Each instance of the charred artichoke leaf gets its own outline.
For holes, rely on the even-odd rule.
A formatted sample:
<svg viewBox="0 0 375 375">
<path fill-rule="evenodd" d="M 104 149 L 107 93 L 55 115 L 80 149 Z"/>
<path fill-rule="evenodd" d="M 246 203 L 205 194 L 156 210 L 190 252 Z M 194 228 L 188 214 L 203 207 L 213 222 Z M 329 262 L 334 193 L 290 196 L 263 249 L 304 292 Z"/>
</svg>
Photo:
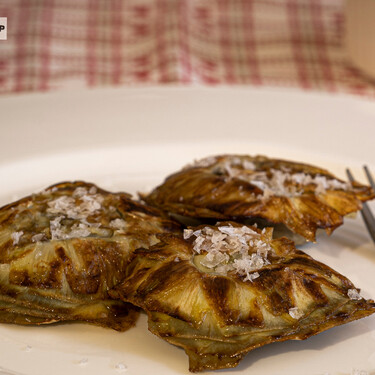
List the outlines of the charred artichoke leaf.
<svg viewBox="0 0 375 375">
<path fill-rule="evenodd" d="M 302 340 L 328 329 L 375 313 L 375 302 L 361 298 L 358 290 L 347 278 L 294 247 L 294 243 L 286 238 L 272 239 L 272 228 L 260 229 L 229 222 L 210 226 L 202 226 L 185 230 L 184 237 L 172 235 L 160 235 L 161 242 L 148 249 L 139 249 L 134 252 L 128 271 L 128 277 L 111 292 L 112 296 L 140 307 L 147 312 L 150 331 L 170 343 L 183 348 L 189 357 L 189 367 L 192 372 L 235 367 L 246 353 L 265 344 L 292 339 Z"/>
<path fill-rule="evenodd" d="M 374 191 L 368 187 L 355 182 L 351 184 L 340 180 L 326 170 L 310 165 L 289 161 L 268 158 L 264 156 L 228 155 L 220 155 L 200 160 L 167 177 L 163 184 L 154 189 L 151 193 L 141 197 L 149 204 L 161 208 L 173 214 L 202 219 L 230 220 L 241 221 L 247 219 L 267 220 L 268 224 L 283 224 L 293 232 L 299 234 L 309 241 L 314 241 L 317 229 L 321 228 L 330 233 L 343 223 L 343 217 L 361 209 L 363 202 L 375 197 Z"/>
<path fill-rule="evenodd" d="M 127 303 L 111 300 L 107 291 L 121 281 L 125 274 L 129 256 L 138 247 L 148 247 L 157 242 L 156 234 L 165 232 L 178 231 L 178 226 L 170 220 L 165 218 L 159 211 L 132 200 L 130 195 L 125 193 L 111 193 L 101 189 L 93 184 L 80 181 L 62 183 L 52 186 L 41 192 L 24 198 L 0 209 L 0 322 L 23 324 L 46 324 L 64 321 L 77 321 L 86 322 L 123 331 L 135 324 L 139 309 Z"/>
</svg>

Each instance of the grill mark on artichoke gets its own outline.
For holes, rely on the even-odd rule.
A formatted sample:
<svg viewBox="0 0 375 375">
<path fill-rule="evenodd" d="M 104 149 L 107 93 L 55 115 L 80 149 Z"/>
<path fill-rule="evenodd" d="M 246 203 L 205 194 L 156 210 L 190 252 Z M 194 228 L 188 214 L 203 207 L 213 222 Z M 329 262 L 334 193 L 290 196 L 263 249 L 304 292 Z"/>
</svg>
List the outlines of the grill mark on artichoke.
<svg viewBox="0 0 375 375">
<path fill-rule="evenodd" d="M 210 275 L 203 275 L 202 280 L 202 288 L 204 291 L 208 302 L 212 308 L 218 315 L 218 319 L 222 320 L 226 324 L 232 324 L 239 319 L 238 318 L 239 313 L 234 309 L 228 308 L 228 301 L 227 294 L 230 288 L 229 282 L 226 278 L 222 277 L 214 277 Z"/>
<path fill-rule="evenodd" d="M 140 298 L 144 298 L 147 294 L 151 295 L 156 294 L 165 287 L 167 287 L 175 282 L 179 280 L 181 272 L 186 268 L 180 264 L 175 267 L 174 268 L 172 262 L 168 262 L 154 272 L 151 277 L 147 279 L 140 285 L 139 290 L 139 294 Z"/>
<path fill-rule="evenodd" d="M 316 304 L 318 307 L 323 306 L 325 306 L 329 301 L 327 297 L 323 292 L 319 283 L 316 281 L 305 277 L 304 279 L 303 277 L 303 286 L 309 293 L 314 299 Z"/>
<path fill-rule="evenodd" d="M 21 270 L 11 269 L 9 275 L 9 281 L 14 284 L 22 286 L 46 289 L 55 289 L 61 287 L 61 264 L 58 260 L 54 260 L 48 263 L 48 267 L 42 265 L 39 267 L 39 273 L 34 273 L 30 275 L 27 270 Z"/>
<path fill-rule="evenodd" d="M 266 305 L 273 315 L 278 316 L 283 314 L 288 313 L 289 309 L 294 306 L 293 302 L 290 295 L 291 283 L 289 279 L 283 278 L 282 272 L 274 269 L 271 269 L 260 272 L 259 281 L 255 280 L 256 286 L 264 295 L 268 300 Z"/>
<path fill-rule="evenodd" d="M 13 242 L 10 238 L 8 241 L 7 239 L 4 243 L 0 243 L 0 263 L 5 264 L 9 262 L 13 257 L 14 259 L 14 255 L 11 255 L 11 250 L 13 250 Z"/>
<path fill-rule="evenodd" d="M 225 325 L 243 325 L 256 327 L 260 327 L 264 326 L 264 321 L 263 316 L 256 301 L 248 301 L 252 308 L 247 312 L 246 316 L 242 316 L 238 308 L 238 301 L 231 299 L 231 293 L 236 286 L 232 281 L 225 277 L 206 275 L 202 275 L 202 288 L 204 291 L 208 302 L 220 321 Z"/>
</svg>

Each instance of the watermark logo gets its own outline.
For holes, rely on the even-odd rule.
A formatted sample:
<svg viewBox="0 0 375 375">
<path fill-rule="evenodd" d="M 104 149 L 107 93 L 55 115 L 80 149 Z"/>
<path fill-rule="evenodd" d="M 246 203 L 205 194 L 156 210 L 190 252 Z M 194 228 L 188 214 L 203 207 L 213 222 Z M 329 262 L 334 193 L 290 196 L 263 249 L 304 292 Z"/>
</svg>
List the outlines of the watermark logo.
<svg viewBox="0 0 375 375">
<path fill-rule="evenodd" d="M 7 38 L 7 17 L 0 17 L 0 40 L 6 40 Z"/>
</svg>

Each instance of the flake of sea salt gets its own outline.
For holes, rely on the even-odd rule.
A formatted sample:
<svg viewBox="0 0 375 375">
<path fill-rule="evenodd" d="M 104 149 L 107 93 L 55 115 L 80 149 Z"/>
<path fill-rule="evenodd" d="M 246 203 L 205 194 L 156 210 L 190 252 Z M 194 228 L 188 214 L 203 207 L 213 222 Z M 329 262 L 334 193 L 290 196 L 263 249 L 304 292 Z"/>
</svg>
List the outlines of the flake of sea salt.
<svg viewBox="0 0 375 375">
<path fill-rule="evenodd" d="M 91 232 L 88 228 L 88 226 L 82 223 L 77 224 L 74 224 L 71 228 L 70 232 L 66 233 L 64 236 L 65 239 L 76 238 L 88 237 L 91 233 Z"/>
<path fill-rule="evenodd" d="M 363 298 L 359 293 L 357 289 L 349 289 L 347 293 L 348 297 L 352 300 L 359 300 Z"/>
<path fill-rule="evenodd" d="M 88 215 L 92 214 L 101 209 L 101 204 L 103 200 L 101 196 L 97 195 L 93 196 L 88 195 L 84 195 L 82 198 L 83 202 L 78 206 L 76 210 L 78 215 L 81 211 L 83 216 L 84 215 Z"/>
<path fill-rule="evenodd" d="M 73 193 L 73 196 L 61 196 L 49 202 L 48 203 L 47 213 L 58 216 L 50 221 L 50 229 L 52 240 L 67 239 L 71 238 L 88 237 L 91 233 L 89 227 L 99 228 L 102 224 L 98 223 L 91 223 L 87 221 L 88 217 L 101 209 L 101 205 L 104 199 L 102 195 L 96 193 L 97 191 L 96 187 L 91 187 L 89 191 L 84 187 L 77 187 Z M 79 220 L 79 223 L 75 223 L 70 229 L 65 226 L 60 222 L 64 219 L 70 219 Z M 120 226 L 120 223 L 115 221 L 114 225 Z"/>
<path fill-rule="evenodd" d="M 20 239 L 24 233 L 23 231 L 17 231 L 19 232 L 14 232 L 11 234 L 11 238 L 13 241 L 13 245 L 17 245 L 18 244 Z"/>
<path fill-rule="evenodd" d="M 311 175 L 304 173 L 292 173 L 290 169 L 285 168 L 277 169 L 270 169 L 271 177 L 264 171 L 256 171 L 256 166 L 252 162 L 244 160 L 242 164 L 245 171 L 239 170 L 237 169 L 234 171 L 230 168 L 229 178 L 237 178 L 248 182 L 262 190 L 263 194 L 259 196 L 259 199 L 265 200 L 274 195 L 279 196 L 284 196 L 289 197 L 297 195 L 301 195 L 303 191 L 302 187 L 311 184 L 315 184 L 315 194 L 319 195 L 326 192 L 327 189 L 331 189 L 336 190 L 340 189 L 345 190 L 351 186 L 347 183 L 343 182 L 325 176 L 319 175 L 312 177 Z M 248 174 L 249 169 L 255 172 L 250 174 Z M 230 163 L 231 168 L 236 164 Z M 294 186 L 295 183 L 300 186 Z M 293 184 L 287 183 L 292 182 Z"/>
<path fill-rule="evenodd" d="M 268 187 L 266 185 L 263 191 L 263 195 L 259 197 L 262 200 L 266 200 L 275 195 L 275 192 L 271 189 Z"/>
<path fill-rule="evenodd" d="M 224 264 L 229 261 L 229 257 L 228 254 L 217 251 L 215 252 L 211 252 L 206 255 L 207 256 L 203 258 L 200 263 L 204 266 L 208 268 L 214 268 L 220 264 Z"/>
<path fill-rule="evenodd" d="M 205 237 L 199 237 L 194 241 L 194 245 L 193 249 L 199 254 L 201 250 L 201 247 L 205 239 L 203 238 Z"/>
<path fill-rule="evenodd" d="M 369 372 L 365 370 L 356 369 L 352 369 L 351 375 L 369 375 Z"/>
<path fill-rule="evenodd" d="M 199 254 L 203 251 L 207 253 L 200 259 L 200 263 L 204 266 L 213 269 L 216 273 L 225 274 L 233 270 L 240 275 L 245 277 L 244 281 L 250 280 L 251 281 L 259 275 L 255 271 L 256 271 L 269 264 L 267 257 L 268 252 L 272 250 L 270 246 L 261 239 L 261 234 L 246 226 L 240 227 L 234 227 L 231 225 L 223 225 L 216 228 L 206 227 L 198 231 L 198 233 L 194 232 L 197 236 L 194 242 L 193 250 Z M 252 253 L 248 254 L 251 249 Z"/>
<path fill-rule="evenodd" d="M 120 362 L 115 365 L 115 367 L 116 371 L 122 373 L 127 371 L 128 369 L 127 365 L 122 362 Z"/>
<path fill-rule="evenodd" d="M 212 236 L 211 240 L 213 244 L 218 244 L 224 240 L 227 236 L 223 233 L 221 233 L 217 231 L 215 231 L 212 235 Z"/>
<path fill-rule="evenodd" d="M 78 365 L 82 366 L 86 366 L 88 363 L 88 358 L 83 358 L 78 361 Z"/>
<path fill-rule="evenodd" d="M 241 233 L 253 235 L 258 235 L 258 231 L 257 233 L 256 231 L 252 229 L 247 226 L 242 226 L 240 229 Z M 255 223 L 254 227 L 256 228 L 257 226 Z"/>
<path fill-rule="evenodd" d="M 256 254 L 251 254 L 251 256 L 245 255 L 243 255 L 243 257 L 239 259 L 234 259 L 233 264 L 233 266 L 237 273 L 241 275 L 247 275 L 247 273 L 257 270 L 261 269 L 262 267 L 266 265 L 265 259 L 264 259 Z"/>
<path fill-rule="evenodd" d="M 44 233 L 41 233 L 37 234 L 33 236 L 32 236 L 31 240 L 33 241 L 31 242 L 38 242 L 42 240 L 45 236 L 45 234 Z"/>
<path fill-rule="evenodd" d="M 185 239 L 189 239 L 193 234 L 193 230 L 191 229 L 184 229 L 183 234 L 183 238 Z"/>
<path fill-rule="evenodd" d="M 231 265 L 229 264 L 222 264 L 224 265 L 220 265 L 215 268 L 215 272 L 221 275 L 227 275 L 232 269 Z"/>
<path fill-rule="evenodd" d="M 272 193 L 272 195 L 274 194 L 272 189 L 269 188 L 264 181 L 262 181 L 254 179 L 245 179 L 243 180 L 248 180 L 251 184 L 259 188 L 260 190 L 265 191 L 267 188 L 270 192 L 270 196 Z"/>
<path fill-rule="evenodd" d="M 212 236 L 215 230 L 210 227 L 205 227 L 204 230 L 205 234 L 209 236 Z"/>
<path fill-rule="evenodd" d="M 289 309 L 289 315 L 294 319 L 299 319 L 304 315 L 303 312 L 298 309 L 298 307 L 294 307 Z"/>
<path fill-rule="evenodd" d="M 64 233 L 61 227 L 61 220 L 65 217 L 61 216 L 59 216 L 50 221 L 50 225 L 51 239 L 54 240 L 61 239 Z"/>
<path fill-rule="evenodd" d="M 290 175 L 287 173 L 285 173 L 280 170 L 275 169 L 271 169 L 272 176 L 271 178 L 271 182 L 276 189 L 284 190 L 285 186 L 285 182 L 289 179 Z"/>
<path fill-rule="evenodd" d="M 203 230 L 197 230 L 193 232 L 193 235 L 197 237 L 201 235 L 202 231 Z"/>
<path fill-rule="evenodd" d="M 88 190 L 80 187 L 75 190 L 73 197 L 67 196 L 61 196 L 49 202 L 48 203 L 47 213 L 55 215 L 63 215 L 69 218 L 74 219 L 83 219 L 95 213 L 101 209 L 101 204 L 105 198 L 99 194 L 92 195 L 84 194 Z M 80 204 L 76 199 L 76 198 L 80 200 Z"/>
<path fill-rule="evenodd" d="M 240 166 L 242 165 L 242 161 L 240 157 L 236 156 L 232 156 L 228 158 L 229 163 L 233 166 Z"/>
<path fill-rule="evenodd" d="M 201 167 L 203 168 L 208 167 L 215 163 L 217 161 L 217 157 L 214 156 L 211 156 L 197 160 L 194 160 L 193 164 L 188 164 L 188 165 L 184 167 L 184 169 L 188 168 L 197 167 Z"/>
<path fill-rule="evenodd" d="M 75 203 L 75 199 L 73 197 L 65 196 L 61 196 L 47 203 L 48 207 L 46 212 L 53 214 L 65 214 L 74 207 Z"/>
<path fill-rule="evenodd" d="M 327 189 L 340 190 L 346 190 L 349 188 L 349 184 L 339 181 L 336 179 L 330 179 L 325 176 L 319 175 L 313 177 L 310 175 L 303 173 L 297 173 L 290 175 L 289 179 L 303 186 L 307 185 L 312 184 L 316 185 L 315 192 L 317 194 L 321 194 L 325 193 Z"/>
<path fill-rule="evenodd" d="M 257 272 L 252 272 L 254 273 L 247 273 L 246 277 L 244 279 L 244 281 L 250 280 L 249 281 L 253 282 L 253 280 L 254 280 L 260 276 L 261 275 Z"/>
<path fill-rule="evenodd" d="M 301 185 L 307 185 L 311 183 L 312 181 L 312 176 L 304 173 L 295 173 L 290 175 L 289 173 L 287 174 L 291 176 L 290 177 L 291 180 Z"/>
<path fill-rule="evenodd" d="M 327 189 L 327 185 L 324 183 L 319 183 L 319 181 L 315 182 L 316 187 L 315 188 L 315 194 L 318 195 L 325 194 Z"/>
<path fill-rule="evenodd" d="M 259 269 L 266 265 L 268 261 L 261 256 L 257 254 L 252 254 L 251 257 L 251 263 L 253 268 L 258 269 Z"/>
<path fill-rule="evenodd" d="M 60 216 L 50 221 L 50 228 L 51 236 L 52 240 L 57 240 L 75 238 L 88 237 L 91 233 L 87 225 L 83 223 L 76 223 L 70 228 L 69 232 L 66 227 L 61 224 L 61 220 L 65 218 L 62 216 Z"/>
<path fill-rule="evenodd" d="M 257 251 L 257 255 L 264 258 L 267 258 L 268 254 L 268 252 L 271 250 L 268 248 L 258 248 Z"/>
<path fill-rule="evenodd" d="M 126 228 L 126 224 L 125 220 L 118 218 L 111 221 L 110 220 L 109 226 L 114 229 L 121 230 L 122 230 Z"/>
<path fill-rule="evenodd" d="M 250 161 L 245 159 L 244 161 L 243 159 L 242 165 L 244 169 L 248 170 L 252 170 L 252 171 L 256 170 L 256 167 L 254 163 Z"/>
<path fill-rule="evenodd" d="M 227 237 L 226 242 L 226 246 L 227 250 L 229 253 L 233 253 L 240 252 L 243 248 L 244 247 L 246 251 L 248 248 L 247 246 L 243 246 L 243 243 L 240 238 L 232 236 L 231 237 Z"/>
<path fill-rule="evenodd" d="M 329 184 L 331 188 L 335 189 L 339 189 L 346 190 L 350 188 L 350 184 L 345 182 L 338 181 L 337 179 L 331 179 L 333 180 L 329 180 Z"/>
<path fill-rule="evenodd" d="M 78 187 L 74 190 L 73 195 L 73 197 L 81 197 L 87 194 L 88 192 L 86 188 L 84 187 Z"/>
<path fill-rule="evenodd" d="M 235 232 L 237 228 L 235 228 L 231 226 L 222 226 L 218 227 L 218 229 L 219 231 L 228 235 L 233 235 Z"/>
<path fill-rule="evenodd" d="M 218 174 L 224 174 L 225 171 L 231 180 L 232 177 L 233 178 L 237 177 L 241 172 L 237 169 L 232 168 L 232 165 L 228 164 L 230 163 L 225 163 L 223 169 L 221 166 L 217 166 L 213 171 L 213 173 Z"/>
</svg>

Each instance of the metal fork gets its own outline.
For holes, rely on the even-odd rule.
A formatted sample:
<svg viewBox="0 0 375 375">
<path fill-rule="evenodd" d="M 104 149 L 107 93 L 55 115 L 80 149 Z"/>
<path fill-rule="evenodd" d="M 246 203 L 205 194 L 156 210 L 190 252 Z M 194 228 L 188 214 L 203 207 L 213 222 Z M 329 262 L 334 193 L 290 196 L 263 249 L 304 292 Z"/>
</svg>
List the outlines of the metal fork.
<svg viewBox="0 0 375 375">
<path fill-rule="evenodd" d="M 368 204 L 365 202 L 362 204 L 362 208 L 361 213 L 369 233 L 371 237 L 375 244 L 375 219 L 370 209 Z M 363 166 L 364 170 L 370 185 L 375 191 L 375 184 L 374 179 L 371 174 L 367 166 Z M 353 176 L 349 169 L 345 169 L 348 177 L 351 182 L 355 181 L 354 180 Z"/>
</svg>

